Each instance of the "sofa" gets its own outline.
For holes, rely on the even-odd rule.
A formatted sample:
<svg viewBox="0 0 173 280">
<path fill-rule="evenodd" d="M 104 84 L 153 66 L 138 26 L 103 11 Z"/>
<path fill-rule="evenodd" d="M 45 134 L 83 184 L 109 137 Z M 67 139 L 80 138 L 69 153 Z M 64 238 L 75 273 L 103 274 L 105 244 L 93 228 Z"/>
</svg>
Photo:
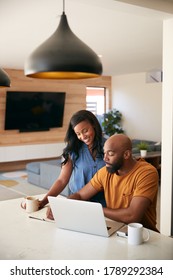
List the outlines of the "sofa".
<svg viewBox="0 0 173 280">
<path fill-rule="evenodd" d="M 138 149 L 137 145 L 142 142 L 146 142 L 148 145 L 148 152 L 161 151 L 161 142 L 152 141 L 150 140 L 136 139 L 132 139 L 132 153 L 134 154 L 139 153 L 139 147 Z"/>
<path fill-rule="evenodd" d="M 61 159 L 57 159 L 55 160 L 43 161 L 39 161 L 33 162 L 26 164 L 26 168 L 28 176 L 28 182 L 32 184 L 36 185 L 45 189 L 50 189 L 50 188 L 55 181 L 59 175 L 61 170 Z M 63 191 L 62 190 L 61 195 L 67 196 L 69 195 L 69 191 L 68 184 Z"/>
</svg>

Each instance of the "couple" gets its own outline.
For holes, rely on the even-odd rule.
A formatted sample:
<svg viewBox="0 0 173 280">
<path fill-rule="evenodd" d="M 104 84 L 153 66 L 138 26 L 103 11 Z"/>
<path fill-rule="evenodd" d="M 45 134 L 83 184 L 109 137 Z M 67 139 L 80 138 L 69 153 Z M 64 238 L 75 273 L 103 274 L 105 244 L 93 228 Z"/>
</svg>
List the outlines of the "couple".
<svg viewBox="0 0 173 280">
<path fill-rule="evenodd" d="M 143 159 L 137 160 L 132 157 L 132 146 L 131 141 L 125 134 L 117 134 L 112 136 L 104 143 L 101 127 L 96 117 L 90 111 L 82 110 L 73 115 L 70 121 L 65 140 L 67 144 L 62 154 L 63 158 L 61 173 L 44 198 L 39 203 L 41 208 L 45 206 L 48 202 L 48 196 L 58 196 L 69 182 L 70 193 L 69 198 L 73 199 L 90 200 L 102 203 L 104 214 L 107 218 L 128 224 L 132 222 L 138 222 L 142 223 L 144 227 L 157 231 L 156 224 L 156 207 L 158 183 L 158 175 L 157 170 Z M 51 208 L 47 213 L 48 218 L 53 219 Z"/>
</svg>

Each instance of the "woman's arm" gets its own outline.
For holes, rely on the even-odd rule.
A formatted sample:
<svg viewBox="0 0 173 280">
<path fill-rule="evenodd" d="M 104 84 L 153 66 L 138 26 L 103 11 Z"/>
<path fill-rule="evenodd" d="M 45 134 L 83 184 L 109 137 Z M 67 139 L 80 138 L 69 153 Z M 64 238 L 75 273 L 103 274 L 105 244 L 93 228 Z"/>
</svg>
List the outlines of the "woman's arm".
<svg viewBox="0 0 173 280">
<path fill-rule="evenodd" d="M 48 202 L 48 196 L 55 196 L 59 195 L 66 186 L 68 184 L 70 177 L 71 176 L 73 167 L 71 159 L 69 158 L 66 164 L 62 166 L 62 168 L 59 176 L 53 184 L 43 199 L 39 201 L 40 206 L 38 207 L 43 208 Z"/>
</svg>

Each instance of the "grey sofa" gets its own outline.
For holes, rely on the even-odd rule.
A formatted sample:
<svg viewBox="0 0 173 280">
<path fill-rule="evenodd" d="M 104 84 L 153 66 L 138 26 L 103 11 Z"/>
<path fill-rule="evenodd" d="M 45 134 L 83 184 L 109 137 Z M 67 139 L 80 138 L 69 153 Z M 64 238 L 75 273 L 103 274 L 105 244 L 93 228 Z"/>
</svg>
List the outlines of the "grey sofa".
<svg viewBox="0 0 173 280">
<path fill-rule="evenodd" d="M 41 161 L 28 163 L 26 166 L 26 168 L 28 176 L 28 182 L 30 183 L 46 189 L 49 189 L 55 181 L 59 175 L 61 170 L 61 160 L 59 159 L 55 159 L 57 160 Z M 69 190 L 68 185 L 67 185 L 61 194 L 65 196 L 69 195 Z"/>
<path fill-rule="evenodd" d="M 141 142 L 146 142 L 148 145 L 148 151 L 151 152 L 157 151 L 161 151 L 161 142 L 157 142 L 149 140 L 137 139 L 132 139 L 132 152 L 133 154 L 138 153 L 139 153 L 139 148 L 136 146 Z"/>
</svg>

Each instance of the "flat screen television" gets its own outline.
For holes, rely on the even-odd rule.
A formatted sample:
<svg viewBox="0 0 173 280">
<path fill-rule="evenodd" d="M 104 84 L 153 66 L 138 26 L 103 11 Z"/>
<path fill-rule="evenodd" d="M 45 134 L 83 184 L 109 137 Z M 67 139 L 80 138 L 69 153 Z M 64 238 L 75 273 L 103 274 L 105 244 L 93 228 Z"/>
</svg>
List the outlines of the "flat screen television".
<svg viewBox="0 0 173 280">
<path fill-rule="evenodd" d="M 64 108 L 65 102 L 65 92 L 41 92 L 11 91 L 7 91 L 6 100 L 5 123 L 5 130 L 12 130 L 16 129 L 22 132 L 41 131 L 45 131 L 51 128 L 55 128 L 62 127 L 63 123 Z"/>
</svg>

